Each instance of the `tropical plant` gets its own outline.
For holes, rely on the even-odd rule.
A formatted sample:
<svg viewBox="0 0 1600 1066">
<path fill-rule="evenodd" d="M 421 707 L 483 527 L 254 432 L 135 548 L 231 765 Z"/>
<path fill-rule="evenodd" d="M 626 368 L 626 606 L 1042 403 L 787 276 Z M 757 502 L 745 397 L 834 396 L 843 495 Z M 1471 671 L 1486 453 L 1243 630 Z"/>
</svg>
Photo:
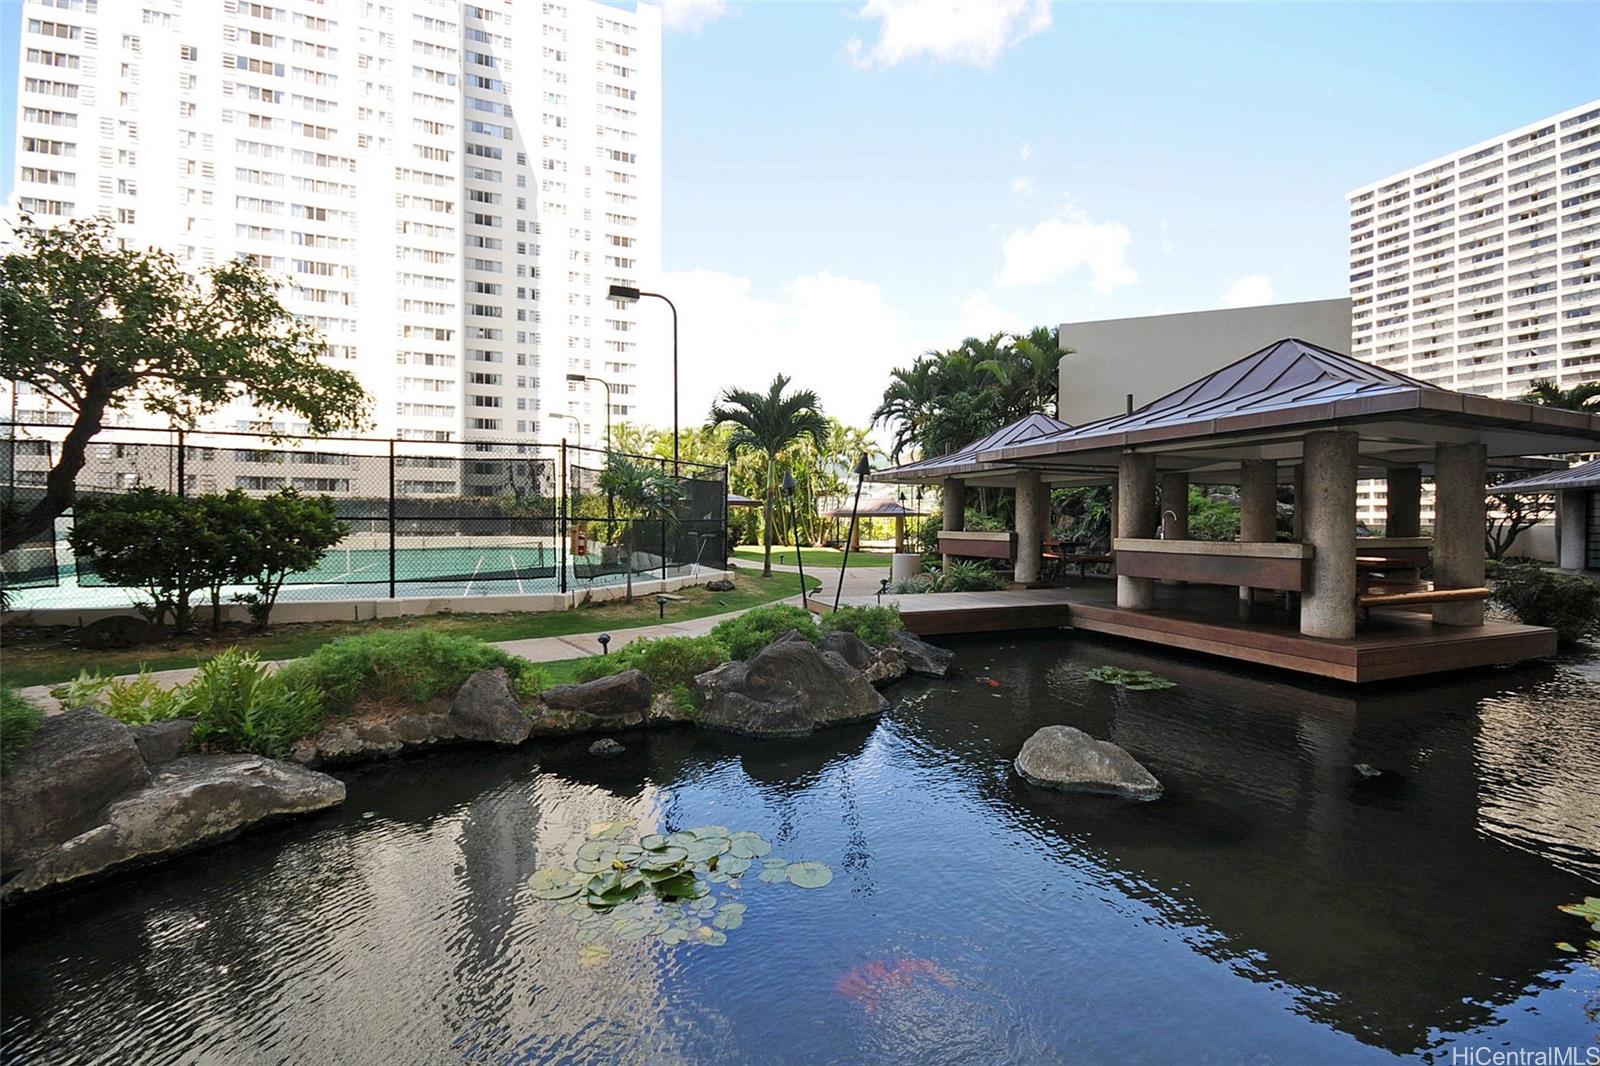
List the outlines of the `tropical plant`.
<svg viewBox="0 0 1600 1066">
<path fill-rule="evenodd" d="M 1190 539 L 1209 541 L 1232 541 L 1238 538 L 1241 519 L 1239 506 L 1221 494 L 1209 494 L 1192 485 L 1189 491 L 1188 535 Z"/>
<path fill-rule="evenodd" d="M 938 593 L 994 591 L 1006 588 L 1007 582 L 1001 575 L 983 563 L 975 560 L 954 560 L 941 572 L 933 576 L 931 591 Z"/>
<path fill-rule="evenodd" d="M 852 633 L 872 647 L 881 648 L 894 643 L 897 635 L 905 626 L 898 608 L 891 606 L 846 606 L 833 613 L 823 616 L 820 627 L 824 633 L 839 631 Z"/>
<path fill-rule="evenodd" d="M 203 747 L 254 753 L 272 758 L 286 758 L 294 741 L 318 730 L 326 718 L 326 706 L 320 689 L 281 672 L 276 674 L 253 653 L 246 653 L 235 646 L 201 664 L 195 676 L 181 688 L 183 716 L 195 718 L 193 739 Z"/>
<path fill-rule="evenodd" d="M 692 637 L 665 637 L 634 641 L 613 654 L 591 657 L 581 662 L 575 673 L 578 681 L 589 681 L 631 669 L 638 669 L 649 677 L 655 690 L 669 693 L 685 709 L 696 709 L 700 706 L 693 687 L 695 677 L 729 661 L 729 651 L 714 635 Z"/>
<path fill-rule="evenodd" d="M 712 427 L 732 426 L 727 445 L 729 457 L 748 451 L 758 453 L 764 459 L 765 473 L 763 488 L 763 577 L 771 576 L 771 551 L 774 540 L 773 508 L 777 486 L 776 465 L 779 454 L 800 438 L 809 438 L 820 450 L 825 444 L 828 427 L 815 392 L 807 389 L 786 393 L 790 380 L 785 374 L 775 375 L 766 393 L 734 388 L 726 389 L 710 409 L 709 422 Z"/>
<path fill-rule="evenodd" d="M 1586 382 L 1563 389 L 1552 380 L 1540 380 L 1534 382 L 1521 399 L 1526 403 L 1574 411 L 1593 411 L 1600 407 L 1600 382 Z"/>
<path fill-rule="evenodd" d="M 717 624 L 710 634 L 725 647 L 731 659 L 742 660 L 750 658 L 782 634 L 794 630 L 813 644 L 819 643 L 821 638 L 820 630 L 810 612 L 798 606 L 786 604 L 772 604 L 751 609 L 740 615 Z"/>
<path fill-rule="evenodd" d="M 636 537 L 640 521 L 655 521 L 665 526 L 676 521 L 678 503 L 683 499 L 684 490 L 680 481 L 648 460 L 637 459 L 616 451 L 607 453 L 606 465 L 597 480 L 597 485 L 627 517 L 624 523 L 624 538 L 626 583 L 625 602 L 633 603 L 632 583 Z M 665 573 L 665 562 L 663 558 L 663 577 Z"/>
<path fill-rule="evenodd" d="M 0 551 L 9 551 L 48 530 L 74 502 L 75 480 L 85 463 L 87 448 L 110 412 L 134 406 L 183 428 L 238 397 L 248 397 L 259 409 L 292 411 L 315 435 L 364 425 L 369 399 L 354 375 L 325 362 L 327 345 L 313 327 L 289 312 L 276 295 L 279 282 L 260 268 L 238 259 L 208 270 L 203 282 L 188 274 L 170 252 L 122 246 L 109 219 L 87 218 L 44 229 L 25 219 L 16 229 L 16 245 L 0 259 L 0 378 L 22 383 L 73 414 L 73 423 L 57 450 L 42 493 L 27 509 L 9 517 L 0 533 Z"/>
<path fill-rule="evenodd" d="M 1148 671 L 1124 669 L 1111 666 L 1100 666 L 1086 671 L 1086 676 L 1098 682 L 1135 691 L 1159 690 L 1176 687 L 1177 683 L 1158 676 Z"/>
<path fill-rule="evenodd" d="M 1495 570 L 1492 599 L 1515 614 L 1518 620 L 1526 625 L 1545 626 L 1555 629 L 1560 640 L 1571 643 L 1586 640 L 1600 633 L 1600 586 L 1585 575 L 1564 573 L 1536 564 L 1517 564 L 1501 563 Z"/>
<path fill-rule="evenodd" d="M 0 775 L 8 773 L 13 759 L 29 746 L 42 720 L 42 710 L 34 703 L 11 688 L 0 688 Z"/>
<path fill-rule="evenodd" d="M 537 690 L 539 675 L 533 664 L 477 638 L 422 629 L 374 632 L 333 641 L 284 667 L 279 673 L 298 686 L 319 688 L 331 713 L 345 714 L 362 698 L 382 704 L 421 704 L 442 695 L 452 694 L 473 674 L 484 669 L 504 668 L 513 680 L 520 695 Z"/>
<path fill-rule="evenodd" d="M 63 707 L 71 709 L 92 708 L 128 725 L 140 725 L 181 716 L 184 712 L 181 686 L 167 689 L 146 668 L 142 668 L 134 678 L 105 677 L 96 672 L 82 671 L 78 678 L 52 689 L 51 694 Z"/>
<path fill-rule="evenodd" d="M 307 497 L 288 487 L 276 493 L 249 501 L 242 511 L 234 563 L 235 576 L 254 585 L 254 591 L 236 598 L 245 603 L 258 629 L 265 629 L 287 575 L 314 569 L 329 549 L 346 536 L 350 528 L 338 518 L 332 501 L 328 496 Z"/>
</svg>

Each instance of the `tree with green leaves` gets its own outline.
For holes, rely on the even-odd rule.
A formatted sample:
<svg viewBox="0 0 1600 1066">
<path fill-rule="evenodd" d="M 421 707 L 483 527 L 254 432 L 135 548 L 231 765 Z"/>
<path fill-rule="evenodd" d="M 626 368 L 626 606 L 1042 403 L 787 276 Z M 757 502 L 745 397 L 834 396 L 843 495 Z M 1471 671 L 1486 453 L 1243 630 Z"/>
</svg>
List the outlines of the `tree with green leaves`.
<svg viewBox="0 0 1600 1066">
<path fill-rule="evenodd" d="M 369 399 L 352 373 L 326 365 L 326 344 L 314 328 L 293 316 L 277 297 L 279 282 L 260 268 L 239 259 L 207 270 L 202 280 L 188 274 L 170 252 L 121 247 L 108 221 L 92 217 L 45 229 L 25 221 L 17 230 L 17 247 L 0 259 L 0 377 L 23 383 L 74 414 L 39 499 L 28 510 L 7 516 L 0 551 L 9 551 L 48 529 L 73 503 L 76 477 L 84 465 L 87 446 L 113 411 L 136 407 L 183 429 L 238 397 L 247 397 L 261 408 L 288 411 L 305 420 L 312 435 L 364 426 Z"/>
<path fill-rule="evenodd" d="M 87 496 L 77 501 L 69 542 L 76 557 L 89 564 L 106 583 L 142 590 L 151 600 L 140 608 L 153 624 L 161 625 L 170 613 L 179 634 L 190 629 L 192 596 L 225 580 L 230 571 L 215 530 L 206 525 L 207 515 L 191 501 L 164 490 L 145 487 L 114 496 Z"/>
<path fill-rule="evenodd" d="M 612 450 L 607 456 L 606 465 L 597 479 L 597 486 L 610 497 L 624 516 L 624 537 L 626 584 L 625 601 L 633 603 L 632 580 L 636 533 L 640 521 L 656 521 L 666 525 L 677 521 L 677 506 L 685 494 L 680 481 L 648 460 L 641 460 Z"/>
<path fill-rule="evenodd" d="M 820 449 L 825 446 L 828 426 L 815 391 L 807 389 L 786 392 L 791 381 L 786 375 L 777 374 L 765 393 L 735 388 L 726 389 L 710 409 L 709 420 L 712 427 L 732 426 L 727 442 L 729 457 L 752 451 L 763 457 L 765 465 L 763 517 L 764 577 L 770 577 L 773 539 L 773 508 L 777 486 L 776 468 L 778 455 L 802 437 L 807 438 Z"/>
<path fill-rule="evenodd" d="M 1533 383 L 1522 398 L 1523 402 L 1560 409 L 1593 413 L 1600 410 L 1600 382 L 1583 383 L 1563 389 L 1552 380 L 1541 380 Z"/>
<path fill-rule="evenodd" d="M 249 500 L 236 536 L 235 573 L 240 581 L 254 584 L 254 591 L 237 597 L 248 609 L 258 629 L 265 629 L 286 578 L 292 573 L 308 571 L 316 566 L 330 549 L 347 535 L 350 527 L 339 518 L 329 496 L 305 496 L 290 487 L 266 496 Z"/>
</svg>

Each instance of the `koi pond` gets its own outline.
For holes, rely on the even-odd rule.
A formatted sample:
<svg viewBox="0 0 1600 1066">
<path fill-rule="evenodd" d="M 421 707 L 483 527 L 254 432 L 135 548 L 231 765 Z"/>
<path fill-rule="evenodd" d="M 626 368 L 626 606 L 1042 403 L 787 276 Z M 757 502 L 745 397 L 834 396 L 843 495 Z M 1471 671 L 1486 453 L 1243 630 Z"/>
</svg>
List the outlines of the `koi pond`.
<svg viewBox="0 0 1600 1066">
<path fill-rule="evenodd" d="M 346 807 L 5 914 L 0 970 L 0 1059 L 21 1063 L 1016 1062 L 1451 1062 L 1452 1051 L 1591 1048 L 1600 1034 L 1600 974 L 1580 951 L 1593 932 L 1559 907 L 1600 893 L 1600 659 L 1591 656 L 1361 692 L 1175 655 L 1150 656 L 1108 640 L 1042 634 L 954 641 L 957 668 L 945 681 L 906 680 L 882 720 L 795 742 L 708 738 L 691 730 L 621 735 L 626 754 L 605 760 L 587 754 L 588 739 L 504 751 L 461 750 L 349 772 Z M 1010 763 L 1034 729 L 1069 724 L 1124 746 L 1164 783 L 1164 797 L 1144 804 L 1042 791 L 1020 781 Z M 1177 686 L 1143 691 L 1096 682 L 1089 670 L 1147 670 Z"/>
</svg>

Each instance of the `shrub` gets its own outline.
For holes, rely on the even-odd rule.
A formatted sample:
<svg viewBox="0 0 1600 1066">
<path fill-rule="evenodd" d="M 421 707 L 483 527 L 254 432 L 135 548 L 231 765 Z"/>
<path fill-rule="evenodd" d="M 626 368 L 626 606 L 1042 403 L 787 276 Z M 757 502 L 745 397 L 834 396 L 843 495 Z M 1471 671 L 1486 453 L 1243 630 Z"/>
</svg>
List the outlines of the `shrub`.
<svg viewBox="0 0 1600 1066">
<path fill-rule="evenodd" d="M 195 717 L 194 739 L 204 747 L 249 752 L 273 758 L 284 758 L 294 741 L 319 729 L 327 715 L 322 693 L 315 686 L 294 678 L 270 673 L 257 655 L 233 647 L 202 664 L 194 678 L 181 689 L 182 714 Z"/>
<path fill-rule="evenodd" d="M 238 535 L 233 577 L 254 585 L 254 591 L 236 598 L 246 604 L 256 627 L 265 630 L 282 586 L 289 574 L 313 569 L 328 551 L 348 533 L 349 527 L 338 518 L 330 497 L 304 497 L 291 487 L 246 503 Z"/>
<path fill-rule="evenodd" d="M 81 496 L 74 505 L 75 517 L 68 539 L 75 554 L 88 563 L 108 583 L 141 589 L 152 601 L 142 609 L 157 626 L 171 613 L 179 633 L 189 629 L 190 602 L 194 594 L 213 585 L 227 570 L 227 561 L 222 559 L 215 531 L 192 501 L 155 488 L 137 488 L 125 494 L 108 497 Z"/>
<path fill-rule="evenodd" d="M 128 725 L 140 725 L 182 716 L 182 687 L 167 690 L 143 667 L 138 675 L 131 679 L 110 678 L 84 671 L 74 680 L 51 690 L 51 694 L 67 708 L 92 708 Z"/>
<path fill-rule="evenodd" d="M 1188 531 L 1190 539 L 1210 541 L 1228 541 L 1237 539 L 1240 528 L 1240 512 L 1238 506 L 1226 500 L 1207 494 L 1196 487 L 1191 487 L 1189 494 L 1189 508 Z"/>
<path fill-rule="evenodd" d="M 12 689 L 0 689 L 0 775 L 9 772 L 11 761 L 29 745 L 42 719 L 42 711 L 38 706 Z"/>
<path fill-rule="evenodd" d="M 1006 588 L 1006 581 L 1001 575 L 984 564 L 976 561 L 952 561 L 947 570 L 934 576 L 930 589 L 937 593 L 960 592 L 993 591 Z"/>
<path fill-rule="evenodd" d="M 933 591 L 933 574 L 923 574 L 910 578 L 891 582 L 885 592 L 894 595 L 926 594 Z"/>
<path fill-rule="evenodd" d="M 419 629 L 379 632 L 349 637 L 327 643 L 310 655 L 289 665 L 281 672 L 295 684 L 314 686 L 322 692 L 330 713 L 348 713 L 360 696 L 392 703 L 424 703 L 439 696 L 452 694 L 470 675 L 481 670 L 502 667 L 512 678 L 520 695 L 537 689 L 538 679 L 531 662 L 513 656 L 477 638 Z"/>
<path fill-rule="evenodd" d="M 1553 627 L 1562 641 L 1578 642 L 1600 633 L 1600 587 L 1586 576 L 1559 572 L 1535 565 L 1502 564 L 1497 569 L 1492 599 L 1514 613 L 1523 624 Z"/>
<path fill-rule="evenodd" d="M 634 641 L 611 655 L 591 657 L 580 664 L 575 673 L 578 681 L 589 681 L 630 669 L 639 669 L 650 678 L 654 687 L 660 691 L 672 691 L 680 687 L 690 690 L 695 677 L 730 660 L 728 650 L 715 636 L 669 637 Z"/>
<path fill-rule="evenodd" d="M 725 647 L 730 658 L 740 660 L 749 658 L 786 631 L 795 630 L 812 643 L 820 643 L 820 632 L 810 612 L 798 606 L 779 604 L 773 604 L 752 609 L 736 617 L 720 623 L 712 629 L 711 635 Z"/>
<path fill-rule="evenodd" d="M 825 632 L 844 631 L 853 633 L 872 647 L 881 648 L 893 643 L 896 635 L 904 627 L 900 612 L 894 606 L 852 606 L 824 616 L 820 628 Z"/>
</svg>

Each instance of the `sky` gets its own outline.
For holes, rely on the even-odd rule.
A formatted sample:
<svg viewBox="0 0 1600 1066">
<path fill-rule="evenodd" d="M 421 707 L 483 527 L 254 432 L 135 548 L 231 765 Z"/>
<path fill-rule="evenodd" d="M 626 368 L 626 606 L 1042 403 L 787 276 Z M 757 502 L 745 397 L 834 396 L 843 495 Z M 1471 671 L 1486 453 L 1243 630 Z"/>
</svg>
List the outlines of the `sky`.
<svg viewBox="0 0 1600 1066">
<path fill-rule="evenodd" d="M 870 0 L 805 4 L 664 0 L 663 273 L 652 285 L 676 301 L 681 319 L 682 422 L 697 423 L 722 387 L 762 387 L 779 371 L 819 393 L 828 412 L 862 424 L 880 397 L 890 369 L 969 336 L 1069 321 L 1344 296 L 1347 283 L 1347 192 L 1361 185 L 1600 96 L 1600 3 L 1051 4 L 1045 0 Z M 17 0 L 0 0 L 0 198 L 13 176 Z M 665 307 L 646 300 L 641 342 L 663 352 L 670 343 Z M 652 422 L 671 421 L 666 381 L 643 397 Z"/>
</svg>

